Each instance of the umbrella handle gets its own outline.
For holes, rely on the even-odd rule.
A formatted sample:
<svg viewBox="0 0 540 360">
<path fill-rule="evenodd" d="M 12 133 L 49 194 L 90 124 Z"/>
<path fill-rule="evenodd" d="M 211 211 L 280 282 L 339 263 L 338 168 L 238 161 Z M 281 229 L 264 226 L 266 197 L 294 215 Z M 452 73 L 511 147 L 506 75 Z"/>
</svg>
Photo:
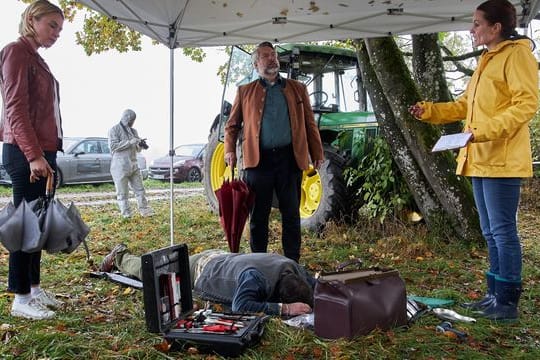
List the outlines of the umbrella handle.
<svg viewBox="0 0 540 360">
<path fill-rule="evenodd" d="M 231 181 L 234 180 L 234 174 L 235 170 L 234 172 L 234 167 L 231 166 Z"/>
<path fill-rule="evenodd" d="M 46 195 L 47 197 L 51 197 L 53 193 L 54 181 L 54 179 L 53 174 L 49 173 L 47 177 L 46 188 Z"/>
</svg>

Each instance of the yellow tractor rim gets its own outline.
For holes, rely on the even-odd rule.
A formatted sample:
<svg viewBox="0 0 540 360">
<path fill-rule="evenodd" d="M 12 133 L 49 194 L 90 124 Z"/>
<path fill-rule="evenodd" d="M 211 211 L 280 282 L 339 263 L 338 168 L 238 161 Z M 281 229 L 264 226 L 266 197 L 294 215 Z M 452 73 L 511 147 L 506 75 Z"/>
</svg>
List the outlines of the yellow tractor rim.
<svg viewBox="0 0 540 360">
<path fill-rule="evenodd" d="M 231 179 L 231 173 L 230 169 L 226 164 L 224 160 L 224 143 L 218 143 L 215 148 L 211 160 L 210 167 L 210 182 L 212 189 L 214 192 L 221 187 L 225 179 Z"/>
<path fill-rule="evenodd" d="M 323 191 L 320 175 L 314 168 L 310 167 L 310 169 L 303 172 L 301 190 L 300 213 L 301 218 L 307 218 L 313 215 L 313 214 L 318 208 L 322 199 Z"/>
</svg>

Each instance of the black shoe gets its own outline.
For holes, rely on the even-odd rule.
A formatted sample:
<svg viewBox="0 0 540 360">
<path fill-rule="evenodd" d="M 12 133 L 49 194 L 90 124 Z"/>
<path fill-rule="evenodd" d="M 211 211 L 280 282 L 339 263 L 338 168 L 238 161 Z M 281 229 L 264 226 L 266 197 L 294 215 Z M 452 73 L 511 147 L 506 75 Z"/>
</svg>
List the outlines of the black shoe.
<svg viewBox="0 0 540 360">
<path fill-rule="evenodd" d="M 114 247 L 110 253 L 105 256 L 99 268 L 99 271 L 104 272 L 110 272 L 113 270 L 114 266 L 114 262 L 117 254 L 121 252 L 123 252 L 127 250 L 127 246 L 124 244 L 119 244 Z"/>
</svg>

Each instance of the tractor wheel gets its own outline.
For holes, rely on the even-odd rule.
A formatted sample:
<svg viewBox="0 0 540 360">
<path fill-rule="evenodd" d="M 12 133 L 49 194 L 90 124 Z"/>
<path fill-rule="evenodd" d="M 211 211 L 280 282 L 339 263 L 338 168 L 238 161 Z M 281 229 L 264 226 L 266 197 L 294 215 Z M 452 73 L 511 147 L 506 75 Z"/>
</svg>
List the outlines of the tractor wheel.
<svg viewBox="0 0 540 360">
<path fill-rule="evenodd" d="M 217 127 L 210 132 L 207 148 L 205 152 L 204 165 L 204 170 L 203 183 L 207 200 L 211 210 L 217 214 L 219 210 L 219 206 L 215 191 L 220 188 L 223 182 L 226 178 L 230 178 L 231 174 L 230 167 L 225 164 L 224 157 L 224 144 L 220 142 Z"/>
<path fill-rule="evenodd" d="M 300 211 L 302 227 L 316 232 L 321 231 L 328 220 L 340 217 L 345 208 L 347 192 L 345 182 L 343 178 L 343 172 L 345 164 L 345 160 L 334 148 L 325 145 L 324 149 L 325 157 L 325 161 L 318 171 L 312 169 L 304 171 L 302 179 Z"/>
</svg>

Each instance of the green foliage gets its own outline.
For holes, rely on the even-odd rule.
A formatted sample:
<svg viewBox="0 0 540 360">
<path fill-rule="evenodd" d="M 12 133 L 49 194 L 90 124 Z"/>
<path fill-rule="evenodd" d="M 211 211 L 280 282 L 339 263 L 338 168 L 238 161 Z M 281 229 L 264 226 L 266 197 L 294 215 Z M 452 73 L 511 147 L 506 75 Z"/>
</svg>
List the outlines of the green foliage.
<svg viewBox="0 0 540 360">
<path fill-rule="evenodd" d="M 378 219 L 382 224 L 389 215 L 395 215 L 407 205 L 411 203 L 412 198 L 406 184 L 393 160 L 387 143 L 381 138 L 373 138 L 371 146 L 371 151 L 367 152 L 356 167 L 351 167 L 345 170 L 345 176 L 348 186 L 356 196 L 353 200 L 355 202 L 354 206 L 359 209 L 359 213 L 369 219 Z"/>
<path fill-rule="evenodd" d="M 203 62 L 206 56 L 206 54 L 203 50 L 202 48 L 183 48 L 182 51 L 184 55 L 192 59 L 193 61 L 201 63 Z"/>
<path fill-rule="evenodd" d="M 75 32 L 77 44 L 82 45 L 87 55 L 98 54 L 115 48 L 118 52 L 141 51 L 140 40 L 142 35 L 109 18 L 94 13 L 85 18 L 82 32 Z"/>
</svg>

